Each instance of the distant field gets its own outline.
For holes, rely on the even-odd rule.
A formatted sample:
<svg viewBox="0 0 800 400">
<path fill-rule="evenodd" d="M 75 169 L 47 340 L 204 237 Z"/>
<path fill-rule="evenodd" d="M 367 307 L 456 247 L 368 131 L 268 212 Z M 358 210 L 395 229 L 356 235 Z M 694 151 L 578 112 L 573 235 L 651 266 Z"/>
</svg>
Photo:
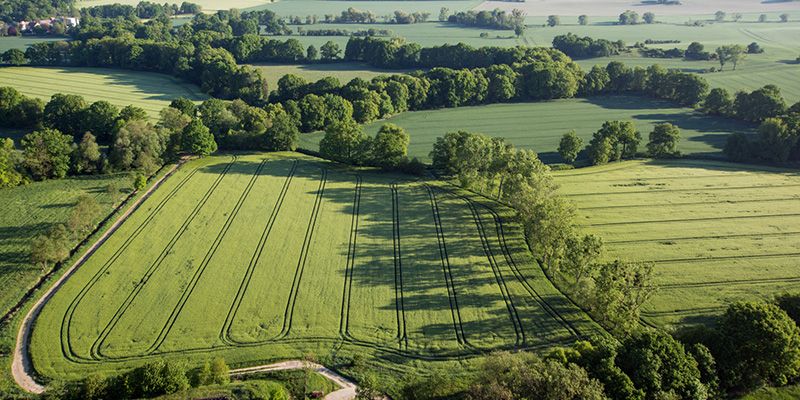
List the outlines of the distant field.
<svg viewBox="0 0 800 400">
<path fill-rule="evenodd" d="M 50 300 L 37 321 L 31 344 L 36 371 L 50 378 L 72 377 L 97 368 L 121 368 L 119 363 L 136 364 L 153 357 L 203 360 L 211 354 L 224 356 L 232 365 L 246 365 L 316 351 L 318 355 L 349 352 L 392 358 L 396 368 L 416 359 L 452 360 L 493 349 L 547 346 L 574 341 L 578 334 L 594 334 L 598 328 L 550 284 L 528 250 L 518 226 L 510 220 L 510 210 L 434 181 L 414 181 L 405 176 L 351 170 L 295 153 L 209 157 L 186 164 L 137 210 Z M 416 360 L 402 368 L 419 368 L 423 360 Z"/>
<path fill-rule="evenodd" d="M 722 312 L 728 303 L 742 299 L 765 299 L 786 291 L 796 291 L 800 280 L 800 229 L 800 177 L 796 171 L 746 166 L 721 162 L 680 160 L 670 162 L 632 161 L 591 168 L 555 173 L 562 192 L 577 204 L 580 216 L 579 223 L 585 231 L 600 235 L 608 246 L 607 258 L 618 257 L 655 263 L 658 292 L 645 306 L 642 317 L 648 322 L 664 329 L 709 322 L 709 318 Z"/>
<path fill-rule="evenodd" d="M 64 40 L 63 38 L 45 38 L 31 37 L 25 36 L 27 37 L 0 37 L 0 52 L 4 52 L 15 47 L 24 51 L 24 50 L 31 45 L 36 43 L 53 41 Z"/>
<path fill-rule="evenodd" d="M 47 102 L 54 93 L 62 93 L 82 95 L 89 102 L 104 100 L 121 107 L 132 104 L 146 110 L 151 117 L 157 118 L 160 110 L 168 105 L 175 98 L 183 96 L 198 101 L 207 98 L 197 87 L 164 74 L 137 72 L 115 69 L 87 68 L 57 68 L 8 67 L 0 69 L 0 86 L 11 86 L 28 96 L 40 98 Z"/>
<path fill-rule="evenodd" d="M 743 13 L 752 13 L 786 11 L 800 11 L 800 3 L 789 1 L 727 0 L 683 0 L 681 5 L 647 5 L 635 0 L 537 0 L 539 1 L 518 3 L 499 1 L 485 1 L 475 8 L 481 10 L 492 10 L 497 8 L 509 10 L 520 9 L 530 16 L 565 15 L 576 16 L 582 14 L 594 16 L 616 16 L 628 9 L 634 10 L 641 14 L 648 12 L 666 15 L 712 15 L 719 10 L 723 10 L 731 14 L 736 12 Z"/>
<path fill-rule="evenodd" d="M 752 128 L 731 120 L 706 116 L 685 108 L 675 108 L 671 103 L 642 97 L 628 96 L 607 96 L 587 99 L 571 99 L 546 102 L 503 104 L 404 113 L 384 121 L 379 121 L 366 126 L 364 131 L 374 135 L 383 123 L 390 122 L 405 127 L 411 137 L 409 155 L 426 161 L 435 139 L 451 131 L 466 130 L 504 138 L 516 146 L 537 151 L 544 162 L 560 162 L 559 156 L 555 153 L 562 135 L 573 128 L 588 143 L 593 133 L 597 131 L 605 120 L 632 120 L 643 135 L 644 143 L 654 124 L 665 122 L 673 123 L 681 129 L 683 139 L 679 147 L 685 154 L 714 156 L 719 155 L 728 135 L 733 132 L 751 133 Z M 316 149 L 324 133 L 301 134 L 301 144 L 303 148 Z"/>
<path fill-rule="evenodd" d="M 383 70 L 372 68 L 366 65 L 357 63 L 336 63 L 334 64 L 285 65 L 283 64 L 257 64 L 253 65 L 263 72 L 263 76 L 267 79 L 269 89 L 274 91 L 277 87 L 277 83 L 280 78 L 287 74 L 292 74 L 300 76 L 311 82 L 330 76 L 338 78 L 341 83 L 344 84 L 357 77 L 368 80 L 380 75 L 386 75 L 409 72 L 402 70 Z"/>
<path fill-rule="evenodd" d="M 339 0 L 282 0 L 259 6 L 253 9 L 269 9 L 282 16 L 295 16 L 338 14 L 350 7 L 370 11 L 379 16 L 391 15 L 397 10 L 409 12 L 430 12 L 432 21 L 436 19 L 442 6 L 454 11 L 466 11 L 480 4 L 479 0 L 371 0 L 359 0 L 355 1 Z"/>
<path fill-rule="evenodd" d="M 36 281 L 42 274 L 41 269 L 30 262 L 30 242 L 36 236 L 44 233 L 54 225 L 66 221 L 77 199 L 83 195 L 91 195 L 103 206 L 105 213 L 109 212 L 113 203 L 125 193 L 108 194 L 105 189 L 108 184 L 114 183 L 121 189 L 130 188 L 130 179 L 127 173 L 116 175 L 73 178 L 32 183 L 28 185 L 0 190 L 0 201 L 3 211 L 0 215 L 0 288 L 0 316 L 5 315 L 8 311 Z M 102 215 L 98 221 L 106 216 Z"/>
</svg>

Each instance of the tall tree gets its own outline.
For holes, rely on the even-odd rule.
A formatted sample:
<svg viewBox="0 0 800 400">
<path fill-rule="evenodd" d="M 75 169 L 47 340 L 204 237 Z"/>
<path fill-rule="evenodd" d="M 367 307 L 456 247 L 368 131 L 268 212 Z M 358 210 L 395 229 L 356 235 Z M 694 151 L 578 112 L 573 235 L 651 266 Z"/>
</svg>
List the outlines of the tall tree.
<svg viewBox="0 0 800 400">
<path fill-rule="evenodd" d="M 213 135 L 208 128 L 199 119 L 195 119 L 183 129 L 182 146 L 184 150 L 192 154 L 203 156 L 208 155 L 216 151 L 218 147 Z"/>
<path fill-rule="evenodd" d="M 577 136 L 576 131 L 572 130 L 562 136 L 562 138 L 559 145 L 558 152 L 564 161 L 571 164 L 575 161 L 583 145 L 583 139 Z"/>
<path fill-rule="evenodd" d="M 403 128 L 394 124 L 385 124 L 381 126 L 372 143 L 372 158 L 376 164 L 385 168 L 396 168 L 407 160 L 407 153 L 410 137 Z"/>
<path fill-rule="evenodd" d="M 69 170 L 70 164 L 70 155 L 72 151 L 71 147 L 73 142 L 70 135 L 62 134 L 59 130 L 45 128 L 41 130 L 35 131 L 24 136 L 21 142 L 24 155 L 24 165 L 35 179 L 62 178 L 66 176 Z"/>
<path fill-rule="evenodd" d="M 95 172 L 98 170 L 101 158 L 100 148 L 96 141 L 95 136 L 88 132 L 84 134 L 84 135 L 73 151 L 72 158 L 73 170 L 78 174 L 90 174 Z"/>
<path fill-rule="evenodd" d="M 20 160 L 12 139 L 8 138 L 0 139 L 0 188 L 13 187 L 22 183 L 23 179 L 22 175 L 19 171 Z"/>
<path fill-rule="evenodd" d="M 649 141 L 647 145 L 648 151 L 651 157 L 658 158 L 666 158 L 678 156 L 680 153 L 677 149 L 677 145 L 681 138 L 680 131 L 677 127 L 669 123 L 663 123 L 655 126 L 649 137 Z"/>
</svg>

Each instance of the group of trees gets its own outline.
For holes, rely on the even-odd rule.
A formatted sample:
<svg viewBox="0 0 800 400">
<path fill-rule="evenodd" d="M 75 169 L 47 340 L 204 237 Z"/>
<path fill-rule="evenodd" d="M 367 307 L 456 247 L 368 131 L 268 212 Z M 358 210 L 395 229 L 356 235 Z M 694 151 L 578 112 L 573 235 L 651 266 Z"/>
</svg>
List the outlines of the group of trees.
<svg viewBox="0 0 800 400">
<path fill-rule="evenodd" d="M 498 9 L 490 11 L 486 10 L 480 11 L 465 11 L 452 14 L 447 17 L 447 22 L 466 26 L 496 29 L 505 29 L 509 30 L 514 29 L 519 26 L 525 26 L 525 15 L 521 10 L 515 9 L 510 12 Z"/>
<path fill-rule="evenodd" d="M 185 1 L 181 4 L 162 4 L 146 1 L 141 1 L 136 6 L 120 4 L 106 4 L 83 8 L 79 11 L 82 16 L 89 16 L 97 18 L 115 18 L 119 17 L 126 18 L 134 18 L 149 19 L 163 15 L 167 16 L 187 14 L 197 14 L 202 12 L 202 7 L 197 4 Z"/>
<path fill-rule="evenodd" d="M 97 400 L 110 398 L 125 399 L 151 398 L 179 392 L 189 388 L 210 385 L 223 385 L 230 382 L 229 369 L 224 359 L 217 358 L 212 361 L 207 361 L 199 368 L 188 370 L 184 365 L 169 361 L 157 361 L 149 363 L 120 375 L 106 377 L 98 374 L 92 374 L 79 381 L 56 387 L 48 391 L 47 397 L 62 400 Z"/>
<path fill-rule="evenodd" d="M 101 211 L 101 207 L 93 197 L 85 195 L 80 197 L 70 213 L 66 223 L 56 224 L 43 233 L 35 236 L 31 243 L 30 250 L 30 255 L 32 263 L 40 268 L 45 273 L 49 267 L 65 260 L 70 256 L 72 246 L 84 238 L 93 230 Z M 105 190 L 113 196 L 117 194 L 118 188 L 112 184 Z"/>
<path fill-rule="evenodd" d="M 750 93 L 738 92 L 734 101 L 724 89 L 714 89 L 707 98 L 704 107 L 708 112 L 725 115 L 734 115 L 739 118 L 760 123 L 757 138 L 750 138 L 741 132 L 730 135 L 723 152 L 733 161 L 744 161 L 761 160 L 780 163 L 800 161 L 800 103 L 787 107 L 776 86 L 769 85 Z"/>
<path fill-rule="evenodd" d="M 632 158 L 639 155 L 638 147 L 642 139 L 641 134 L 636 129 L 632 121 L 606 121 L 601 128 L 595 133 L 585 150 L 586 156 L 592 165 L 597 165 L 619 160 Z M 670 123 L 662 123 L 655 126 L 653 130 L 649 135 L 649 140 L 647 144 L 647 155 L 654 158 L 672 158 L 680 155 L 677 146 L 681 137 L 679 129 Z M 573 130 L 565 134 L 560 141 L 558 151 L 563 160 L 568 163 L 574 163 L 581 151 L 584 142 Z"/>
<path fill-rule="evenodd" d="M 75 8 L 76 0 L 4 0 L 0 5 L 0 21 L 10 22 L 17 22 L 19 21 L 50 17 L 56 15 L 62 15 L 68 13 Z"/>
<path fill-rule="evenodd" d="M 618 54 L 625 51 L 626 47 L 625 43 L 621 41 L 612 42 L 605 39 L 594 39 L 588 36 L 582 38 L 572 33 L 555 36 L 552 43 L 554 48 L 573 58 L 583 58 L 606 57 Z"/>
<path fill-rule="evenodd" d="M 354 165 L 368 165 L 380 167 L 386 170 L 400 170 L 419 175 L 424 171 L 424 165 L 416 159 L 408 160 L 407 153 L 410 137 L 403 128 L 393 124 L 384 124 L 379 130 L 375 137 L 370 137 L 363 132 L 361 126 L 351 121 L 335 122 L 326 127 L 325 135 L 320 142 L 319 147 L 320 154 L 327 158 Z"/>
</svg>

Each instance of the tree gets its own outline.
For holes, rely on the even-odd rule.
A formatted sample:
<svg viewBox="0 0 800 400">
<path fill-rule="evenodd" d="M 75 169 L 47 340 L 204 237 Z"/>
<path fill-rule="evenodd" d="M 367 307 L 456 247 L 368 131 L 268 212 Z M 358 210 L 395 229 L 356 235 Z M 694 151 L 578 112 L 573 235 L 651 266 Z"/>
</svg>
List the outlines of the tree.
<svg viewBox="0 0 800 400">
<path fill-rule="evenodd" d="M 785 13 L 784 13 L 779 16 L 780 20 L 780 22 L 782 22 L 784 23 L 789 21 L 789 14 Z"/>
<path fill-rule="evenodd" d="M 199 119 L 195 119 L 183 129 L 182 140 L 182 146 L 183 150 L 192 154 L 203 156 L 208 155 L 217 151 L 217 144 L 215 141 L 214 136 L 206 126 Z"/>
<path fill-rule="evenodd" d="M 554 27 L 559 25 L 560 24 L 560 20 L 559 16 L 555 15 L 549 15 L 547 21 L 547 25 L 551 27 Z"/>
<path fill-rule="evenodd" d="M 360 126 L 353 122 L 343 121 L 330 124 L 326 128 L 324 137 L 320 140 L 319 151 L 323 156 L 337 161 L 359 165 L 365 163 L 369 158 L 369 153 L 370 141 L 368 136 L 364 134 Z"/>
<path fill-rule="evenodd" d="M 438 19 L 440 22 L 444 22 L 448 21 L 449 16 L 450 12 L 449 8 L 445 7 L 442 7 L 439 14 Z"/>
<path fill-rule="evenodd" d="M 758 122 L 762 121 L 767 118 L 781 116 L 786 110 L 786 103 L 782 96 L 778 87 L 774 85 L 767 85 L 750 93 L 738 92 L 733 107 L 736 117 L 745 121 Z"/>
<path fill-rule="evenodd" d="M 707 60 L 711 57 L 710 53 L 706 52 L 704 47 L 705 46 L 698 42 L 691 42 L 684 54 L 684 57 L 688 60 Z"/>
<path fill-rule="evenodd" d="M 518 24 L 514 26 L 514 30 L 515 36 L 519 38 L 520 37 L 523 35 L 526 29 L 526 26 L 523 24 Z"/>
<path fill-rule="evenodd" d="M 17 186 L 23 182 L 23 177 L 18 169 L 20 162 L 13 140 L 9 138 L 0 139 L 0 188 L 4 188 Z"/>
<path fill-rule="evenodd" d="M 630 10 L 626 10 L 626 11 L 619 15 L 618 24 L 621 25 L 635 25 L 639 23 L 639 14 L 634 11 Z"/>
<path fill-rule="evenodd" d="M 588 16 L 584 14 L 585 15 L 580 15 L 578 18 L 578 23 L 583 26 L 588 25 Z"/>
<path fill-rule="evenodd" d="M 87 106 L 85 101 L 82 96 L 56 93 L 51 98 L 44 109 L 44 121 L 47 126 L 74 137 L 79 137 L 85 132 L 84 127 L 84 111 Z"/>
<path fill-rule="evenodd" d="M 593 235 L 586 235 L 580 238 L 578 237 L 570 237 L 567 241 L 567 250 L 565 253 L 565 258 L 560 267 L 560 271 L 570 278 L 570 283 L 578 293 L 582 293 L 582 289 L 581 285 L 585 279 L 593 278 L 598 268 L 596 262 L 602 254 L 603 246 L 602 240 L 598 237 Z"/>
<path fill-rule="evenodd" d="M 758 19 L 758 23 L 759 22 L 763 23 L 767 21 L 767 17 L 768 18 L 766 14 L 760 14 Z"/>
<path fill-rule="evenodd" d="M 83 113 L 83 122 L 82 127 L 84 132 L 80 133 L 90 132 L 98 138 L 101 143 L 110 143 L 115 133 L 119 126 L 117 120 L 119 116 L 119 111 L 117 107 L 106 101 L 98 101 L 91 104 Z"/>
<path fill-rule="evenodd" d="M 272 115 L 272 126 L 267 129 L 265 137 L 265 146 L 268 151 L 283 151 L 285 150 L 292 151 L 296 149 L 299 135 L 299 131 L 295 122 L 285 111 Z"/>
<path fill-rule="evenodd" d="M 169 107 L 179 110 L 183 114 L 192 118 L 196 117 L 197 111 L 197 107 L 194 102 L 184 97 L 179 97 L 170 103 Z"/>
<path fill-rule="evenodd" d="M 572 130 L 563 135 L 559 145 L 558 152 L 559 154 L 565 162 L 570 164 L 574 162 L 583 146 L 583 139 L 577 136 L 576 131 Z"/>
<path fill-rule="evenodd" d="M 342 51 L 338 44 L 332 41 L 328 41 L 322 45 L 320 49 L 321 51 L 322 59 L 328 61 L 337 60 L 340 56 Z"/>
<path fill-rule="evenodd" d="M 466 398 L 472 400 L 527 399 L 554 400 L 598 400 L 605 399 L 602 384 L 596 380 L 589 377 L 586 370 L 574 364 L 563 364 L 553 360 L 541 360 L 534 354 L 522 352 L 517 354 L 507 353 L 497 353 L 486 358 L 478 374 L 477 381 L 469 388 Z"/>
<path fill-rule="evenodd" d="M 733 100 L 728 91 L 722 88 L 714 88 L 708 93 L 703 102 L 702 108 L 707 114 L 716 115 L 729 115 L 733 110 Z"/>
<path fill-rule="evenodd" d="M 147 173 L 151 173 L 157 170 L 162 162 L 161 157 L 165 148 L 165 144 L 155 128 L 147 122 L 140 120 L 135 120 L 127 123 L 118 131 L 111 146 L 109 159 L 112 165 L 120 170 L 139 169 L 143 170 Z"/>
<path fill-rule="evenodd" d="M 310 61 L 316 60 L 319 56 L 319 53 L 317 49 L 314 45 L 309 45 L 306 52 L 306 59 Z"/>
<path fill-rule="evenodd" d="M 798 142 L 798 135 L 791 132 L 789 128 L 783 120 L 778 118 L 766 118 L 758 128 L 760 157 L 764 159 L 775 162 L 786 162 L 795 146 Z"/>
<path fill-rule="evenodd" d="M 718 22 L 722 22 L 724 21 L 726 17 L 726 13 L 722 11 L 717 11 L 715 14 L 715 20 Z"/>
<path fill-rule="evenodd" d="M 653 263 L 625 262 L 616 259 L 615 261 L 603 264 L 599 269 L 595 282 L 593 294 L 590 303 L 592 312 L 600 322 L 616 333 L 627 334 L 639 324 L 640 310 L 642 305 L 651 297 L 655 290 L 653 282 Z"/>
<path fill-rule="evenodd" d="M 72 163 L 73 169 L 76 174 L 90 174 L 96 172 L 100 166 L 101 154 L 99 146 L 96 141 L 95 136 L 88 132 L 84 134 L 84 135 L 81 141 L 74 149 L 72 153 Z"/>
<path fill-rule="evenodd" d="M 679 399 L 701 399 L 707 397 L 707 388 L 700 382 L 701 375 L 696 361 L 686 350 L 683 345 L 664 332 L 652 330 L 648 330 L 635 333 L 625 339 L 620 347 L 616 362 L 620 369 L 630 377 L 636 387 L 644 391 L 648 399 L 664 398 L 669 395 Z"/>
<path fill-rule="evenodd" d="M 149 117 L 147 113 L 144 109 L 132 105 L 128 105 L 120 110 L 119 119 L 126 122 L 135 121 L 146 121 Z"/>
<path fill-rule="evenodd" d="M 595 165 L 605 163 L 601 160 L 611 161 L 615 161 L 628 158 L 632 158 L 636 155 L 641 137 L 640 133 L 636 130 L 633 122 L 625 121 L 606 121 L 601 128 L 594 134 L 589 146 L 589 152 L 590 160 Z M 604 143 L 607 138 L 608 144 Z M 608 146 L 608 151 L 606 152 L 606 146 Z"/>
<path fill-rule="evenodd" d="M 72 151 L 72 137 L 54 129 L 46 129 L 38 130 L 24 136 L 21 141 L 24 157 L 24 165 L 34 178 L 42 180 L 52 178 L 63 178 L 67 175 L 70 165 L 70 155 Z"/>
<path fill-rule="evenodd" d="M 743 17 L 741 13 L 734 13 L 732 17 L 732 19 L 736 22 L 740 21 L 742 18 Z"/>
<path fill-rule="evenodd" d="M 751 42 L 747 47 L 746 53 L 749 54 L 759 54 L 764 52 L 764 49 L 760 47 L 760 45 L 756 42 Z"/>
<path fill-rule="evenodd" d="M 611 79 L 606 68 L 604 68 L 596 64 L 583 78 L 580 90 L 583 94 L 590 95 L 605 92 L 611 81 Z"/>
<path fill-rule="evenodd" d="M 727 45 L 719 47 L 716 51 L 720 65 L 720 70 L 723 69 L 725 64 L 730 61 L 733 65 L 733 70 L 736 70 L 736 67 L 740 61 L 744 59 L 746 55 L 746 50 L 744 46 L 740 45 Z"/>
<path fill-rule="evenodd" d="M 600 165 L 608 163 L 611 159 L 611 155 L 613 150 L 612 139 L 608 137 L 605 137 L 595 134 L 586 149 L 588 158 L 592 165 Z"/>
<path fill-rule="evenodd" d="M 677 149 L 677 145 L 681 138 L 680 131 L 677 127 L 669 123 L 663 123 L 655 126 L 649 137 L 649 141 L 647 145 L 648 152 L 652 158 L 671 158 L 679 155 L 680 153 Z"/>
<path fill-rule="evenodd" d="M 8 50 L 2 54 L 2 60 L 7 63 L 14 66 L 18 66 L 26 64 L 28 61 L 23 51 L 19 49 L 14 48 Z"/>
<path fill-rule="evenodd" d="M 643 21 L 644 19 L 645 23 L 650 24 L 654 23 L 656 18 L 655 14 L 651 12 L 645 12 L 643 15 Z"/>
<path fill-rule="evenodd" d="M 220 385 L 226 384 L 230 382 L 229 368 L 224 359 L 220 357 L 213 359 L 211 364 L 210 373 L 211 371 L 210 378 L 211 384 L 215 384 Z"/>
<path fill-rule="evenodd" d="M 730 160 L 737 162 L 741 162 L 749 160 L 751 158 L 752 154 L 751 146 L 745 134 L 738 132 L 728 136 L 723 152 Z"/>
<path fill-rule="evenodd" d="M 90 232 L 95 225 L 95 221 L 101 210 L 100 206 L 94 198 L 90 196 L 84 195 L 78 198 L 77 202 L 70 215 L 67 221 L 66 226 L 70 234 L 75 238 L 82 238 Z"/>
<path fill-rule="evenodd" d="M 42 271 L 46 270 L 48 266 L 62 261 L 69 257 L 69 236 L 66 228 L 63 224 L 59 224 L 52 227 L 46 234 L 38 235 L 32 240 L 30 253 L 32 262 L 40 267 Z"/>
<path fill-rule="evenodd" d="M 385 124 L 381 126 L 372 143 L 372 158 L 377 165 L 390 169 L 398 167 L 407 160 L 407 152 L 410 138 L 403 128 L 394 124 Z"/>
<path fill-rule="evenodd" d="M 718 323 L 720 337 L 718 345 L 719 349 L 716 353 L 722 382 L 730 386 L 730 389 L 741 389 L 748 390 L 767 384 L 780 386 L 800 376 L 800 329 L 786 313 L 774 304 L 754 302 L 738 302 L 730 305 Z"/>
</svg>

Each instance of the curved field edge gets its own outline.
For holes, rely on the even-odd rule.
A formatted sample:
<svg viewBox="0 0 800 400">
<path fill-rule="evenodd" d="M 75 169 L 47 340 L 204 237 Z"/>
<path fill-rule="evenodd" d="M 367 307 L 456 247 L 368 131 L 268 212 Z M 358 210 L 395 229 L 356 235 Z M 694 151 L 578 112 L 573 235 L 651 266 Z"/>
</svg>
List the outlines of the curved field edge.
<svg viewBox="0 0 800 400">
<path fill-rule="evenodd" d="M 31 344 L 31 352 L 37 373 L 46 379 L 72 379 L 91 371 L 107 371 L 130 368 L 152 359 L 170 359 L 197 362 L 216 356 L 224 356 L 230 365 L 239 367 L 301 357 L 310 352 L 320 356 L 332 355 L 341 356 L 360 354 L 369 355 L 372 361 L 387 368 L 413 370 L 439 365 L 450 365 L 472 359 L 481 355 L 483 351 L 465 352 L 451 352 L 443 355 L 407 353 L 394 348 L 334 336 L 326 337 L 291 337 L 284 340 L 235 347 L 218 342 L 209 345 L 187 346 L 182 349 L 119 359 L 101 359 L 85 362 L 69 360 L 56 343 L 61 339 L 60 328 L 67 294 L 57 293 L 51 302 L 47 304 L 36 323 Z M 517 226 L 513 222 L 513 212 L 484 199 L 473 197 L 474 202 L 490 205 L 503 222 L 507 240 L 512 241 L 514 256 L 519 257 L 522 265 L 518 272 L 526 276 L 540 296 L 545 300 L 584 335 L 592 335 L 601 331 L 587 316 L 570 304 L 547 280 L 541 270 L 530 261 L 531 257 Z M 246 161 L 253 162 L 260 158 L 279 159 L 298 159 L 308 163 L 323 166 L 336 175 L 351 175 L 376 176 L 368 171 L 357 171 L 294 153 L 282 153 L 264 156 L 245 156 Z M 193 169 L 218 162 L 219 156 L 190 162 L 171 178 L 145 202 L 138 213 L 143 212 L 181 180 L 181 174 L 186 174 Z M 93 271 L 81 269 L 71 279 L 85 280 Z M 341 299 L 341 282 L 336 282 L 338 298 L 330 299 L 337 304 L 336 318 L 338 318 L 338 303 Z M 531 349 L 544 349 L 549 345 L 538 344 Z M 392 179 L 391 175 L 380 174 L 380 179 Z M 408 180 L 406 176 L 393 176 L 398 180 Z M 426 182 L 433 186 L 440 186 L 440 182 Z M 348 196 L 352 203 L 352 193 Z M 330 190 L 337 189 L 334 184 Z"/>
<path fill-rule="evenodd" d="M 617 257 L 655 263 L 654 280 L 659 289 L 643 308 L 642 317 L 647 324 L 667 329 L 708 324 L 732 302 L 739 300 L 767 299 L 777 294 L 796 289 L 800 276 L 797 272 L 797 249 L 800 245 L 800 193 L 797 189 L 800 179 L 795 171 L 776 167 L 758 166 L 703 160 L 682 159 L 667 161 L 639 160 L 553 173 L 564 195 L 577 205 L 579 224 L 585 232 L 597 234 L 605 240 L 607 259 Z"/>
</svg>

